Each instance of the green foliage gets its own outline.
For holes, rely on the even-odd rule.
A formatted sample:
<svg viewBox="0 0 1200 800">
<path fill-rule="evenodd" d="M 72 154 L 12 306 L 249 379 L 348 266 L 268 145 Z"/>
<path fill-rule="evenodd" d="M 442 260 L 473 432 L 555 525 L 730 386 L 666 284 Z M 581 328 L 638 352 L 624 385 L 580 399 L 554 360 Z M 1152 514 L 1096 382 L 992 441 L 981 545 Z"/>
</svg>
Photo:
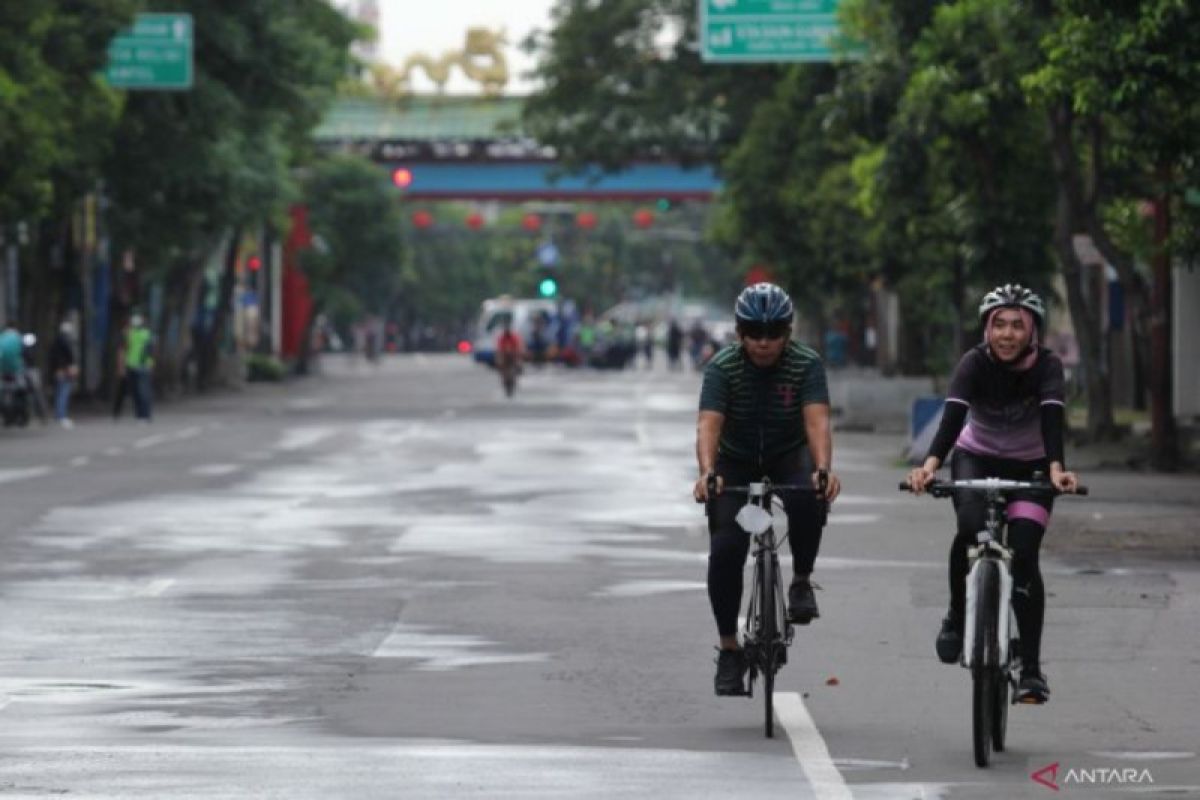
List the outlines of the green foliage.
<svg viewBox="0 0 1200 800">
<path fill-rule="evenodd" d="M 286 366 L 278 359 L 271 356 L 258 353 L 250 353 L 245 357 L 246 377 L 248 381 L 280 382 L 285 379 L 287 372 Z"/>
<path fill-rule="evenodd" d="M 583 0 L 558 0 L 551 12 L 552 30 L 534 36 L 525 46 L 539 57 L 534 76 L 544 81 L 544 89 L 530 96 L 524 115 L 524 129 L 540 141 L 555 147 L 571 168 L 590 163 L 615 168 L 636 159 L 663 154 L 686 161 L 706 161 L 719 157 L 735 144 L 758 99 L 768 93 L 780 71 L 775 65 L 742 65 L 735 68 L 701 62 L 699 54 L 697 0 L 616 0 L 600 3 Z"/>
<path fill-rule="evenodd" d="M 1200 9 L 1185 0 L 1146 0 L 1114 4 L 1099 0 L 1072 0 L 1060 4 L 1041 43 L 1043 62 L 1025 78 L 1023 86 L 1033 100 L 1044 105 L 1064 96 L 1081 122 L 1078 145 L 1092 172 L 1090 201 L 1101 206 L 1097 213 L 1114 224 L 1112 230 L 1116 244 L 1124 251 L 1147 258 L 1144 231 L 1129 210 L 1137 199 L 1170 196 L 1175 224 L 1168 247 L 1185 261 L 1193 262 L 1200 251 L 1200 209 L 1184 200 L 1188 189 L 1200 184 L 1200 63 Z"/>
<path fill-rule="evenodd" d="M 63 209 L 95 176 L 98 161 L 111 144 L 109 133 L 120 109 L 119 96 L 94 75 L 105 62 L 108 40 L 133 15 L 134 0 L 90 0 L 86 2 L 46 1 L 34 3 L 5 3 L 0 9 L 0 221 L 36 220 L 56 209 Z"/>
<path fill-rule="evenodd" d="M 316 247 L 305 252 L 304 267 L 316 305 L 344 324 L 363 312 L 383 313 L 395 297 L 400 286 L 400 269 L 403 253 L 400 212 L 395 195 L 384 171 L 366 159 L 355 156 L 336 155 L 315 164 L 304 191 Z"/>
<path fill-rule="evenodd" d="M 120 242 L 138 247 L 143 262 L 159 272 L 179 261 L 196 262 L 224 230 L 277 218 L 297 192 L 292 170 L 307 146 L 300 146 L 320 118 L 325 102 L 350 66 L 348 50 L 356 28 L 322 0 L 264 0 L 260 2 L 215 4 L 193 0 L 169 5 L 171 11 L 192 13 L 195 21 L 195 83 L 188 93 L 140 92 L 130 94 L 116 136 L 116 148 L 106 168 L 114 203 L 113 227 Z"/>
</svg>

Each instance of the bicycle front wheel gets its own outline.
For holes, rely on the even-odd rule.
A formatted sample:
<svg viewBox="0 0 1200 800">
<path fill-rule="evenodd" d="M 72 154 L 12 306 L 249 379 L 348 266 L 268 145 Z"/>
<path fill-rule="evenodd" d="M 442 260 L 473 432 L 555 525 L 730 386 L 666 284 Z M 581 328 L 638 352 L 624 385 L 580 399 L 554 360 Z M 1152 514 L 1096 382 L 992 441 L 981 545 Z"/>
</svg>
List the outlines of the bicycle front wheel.
<svg viewBox="0 0 1200 800">
<path fill-rule="evenodd" d="M 779 637 L 776 595 L 775 591 L 777 563 L 772 553 L 764 553 L 761 558 L 760 583 L 757 589 L 760 599 L 760 651 L 762 658 L 765 736 L 772 739 L 774 735 L 773 698 L 774 679 L 777 666 L 777 655 L 776 644 Z"/>
<path fill-rule="evenodd" d="M 973 641 L 966 644 L 972 648 L 973 708 L 973 741 L 975 764 L 980 767 L 988 766 L 991 754 L 999 688 L 996 684 L 1002 680 L 998 636 L 1000 585 L 999 565 L 991 560 L 983 560 L 976 565 L 975 574 L 974 632 Z"/>
<path fill-rule="evenodd" d="M 993 669 L 978 667 L 973 670 L 973 735 L 974 757 L 977 766 L 983 768 L 989 765 L 991 751 L 994 704 L 996 699 L 996 674 Z"/>
<path fill-rule="evenodd" d="M 1005 748 L 1006 736 L 1006 730 L 1009 700 L 1009 681 L 1007 672 L 1002 672 L 997 675 L 994 690 L 994 701 L 992 719 L 992 747 L 997 752 L 1003 752 Z"/>
</svg>

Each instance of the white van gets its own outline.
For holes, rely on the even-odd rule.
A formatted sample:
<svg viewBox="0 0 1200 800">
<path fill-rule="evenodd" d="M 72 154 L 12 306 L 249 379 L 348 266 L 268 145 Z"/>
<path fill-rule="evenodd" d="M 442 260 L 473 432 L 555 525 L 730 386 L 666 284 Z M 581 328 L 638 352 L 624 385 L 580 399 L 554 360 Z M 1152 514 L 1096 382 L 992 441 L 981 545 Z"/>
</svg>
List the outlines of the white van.
<svg viewBox="0 0 1200 800">
<path fill-rule="evenodd" d="M 538 314 L 545 313 L 549 319 L 554 320 L 557 312 L 557 302 L 551 299 L 520 299 L 504 296 L 483 301 L 475 328 L 472 350 L 476 362 L 494 365 L 496 340 L 506 321 L 511 321 L 512 328 L 528 346 L 533 329 L 533 321 Z"/>
</svg>

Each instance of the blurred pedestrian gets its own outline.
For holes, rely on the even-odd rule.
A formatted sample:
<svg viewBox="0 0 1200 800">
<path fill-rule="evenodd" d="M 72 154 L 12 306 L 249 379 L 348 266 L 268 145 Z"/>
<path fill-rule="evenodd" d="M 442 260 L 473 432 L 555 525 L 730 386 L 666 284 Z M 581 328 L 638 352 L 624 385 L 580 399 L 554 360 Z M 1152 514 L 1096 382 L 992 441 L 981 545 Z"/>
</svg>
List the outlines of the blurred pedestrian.
<svg viewBox="0 0 1200 800">
<path fill-rule="evenodd" d="M 675 319 L 672 319 L 669 324 L 667 336 L 667 354 L 670 368 L 673 372 L 681 368 L 681 361 L 682 346 L 684 335 L 683 329 Z"/>
<path fill-rule="evenodd" d="M 121 338 L 117 358 L 117 368 L 118 382 L 113 410 L 114 420 L 120 417 L 126 393 L 132 397 L 136 419 L 148 423 L 151 418 L 151 372 L 153 365 L 153 342 L 151 333 L 145 325 L 145 321 L 141 314 L 134 313 Z"/>
<path fill-rule="evenodd" d="M 64 320 L 52 345 L 49 360 L 49 368 L 55 380 L 55 418 L 61 426 L 68 429 L 74 426 L 69 414 L 69 405 L 71 396 L 78 373 L 74 324 L 69 320 Z"/>
</svg>

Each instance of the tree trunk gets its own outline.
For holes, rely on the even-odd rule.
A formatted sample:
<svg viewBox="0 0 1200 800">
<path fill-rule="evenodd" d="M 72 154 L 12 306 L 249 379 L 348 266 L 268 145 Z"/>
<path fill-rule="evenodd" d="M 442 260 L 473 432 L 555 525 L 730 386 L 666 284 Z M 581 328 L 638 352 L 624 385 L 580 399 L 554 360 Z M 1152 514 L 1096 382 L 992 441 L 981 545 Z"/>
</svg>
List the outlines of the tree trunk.
<svg viewBox="0 0 1200 800">
<path fill-rule="evenodd" d="M 1084 292 L 1082 267 L 1074 247 L 1074 235 L 1083 231 L 1084 195 L 1077 154 L 1073 138 L 1073 114 L 1066 99 L 1054 103 L 1048 112 L 1053 159 L 1058 187 L 1054 242 L 1067 290 L 1068 305 L 1083 361 L 1088 408 L 1087 432 L 1090 439 L 1113 438 L 1116 433 L 1112 410 L 1110 378 L 1103 359 L 1099 321 L 1093 309 L 1089 308 Z"/>
<path fill-rule="evenodd" d="M 1151 334 L 1151 425 L 1152 446 L 1151 461 L 1155 469 L 1170 471 L 1178 470 L 1179 454 L 1176 440 L 1172 396 L 1171 319 L 1171 263 L 1168 241 L 1170 233 L 1170 173 L 1165 169 L 1160 171 L 1160 195 L 1154 203 L 1154 227 L 1155 249 L 1153 260 L 1153 276 Z"/>
<path fill-rule="evenodd" d="M 227 246 L 225 259 L 217 295 L 217 302 L 212 327 L 199 350 L 198 375 L 198 383 L 201 390 L 210 389 L 216 373 L 220 356 L 220 344 L 232 304 L 232 292 L 236 274 L 237 260 L 242 230 L 238 225 L 233 231 Z"/>
<path fill-rule="evenodd" d="M 301 340 L 294 371 L 296 375 L 309 375 L 314 357 L 313 346 L 313 333 L 315 329 L 317 319 L 322 313 L 320 306 L 314 303 L 305 326 Z"/>
</svg>

